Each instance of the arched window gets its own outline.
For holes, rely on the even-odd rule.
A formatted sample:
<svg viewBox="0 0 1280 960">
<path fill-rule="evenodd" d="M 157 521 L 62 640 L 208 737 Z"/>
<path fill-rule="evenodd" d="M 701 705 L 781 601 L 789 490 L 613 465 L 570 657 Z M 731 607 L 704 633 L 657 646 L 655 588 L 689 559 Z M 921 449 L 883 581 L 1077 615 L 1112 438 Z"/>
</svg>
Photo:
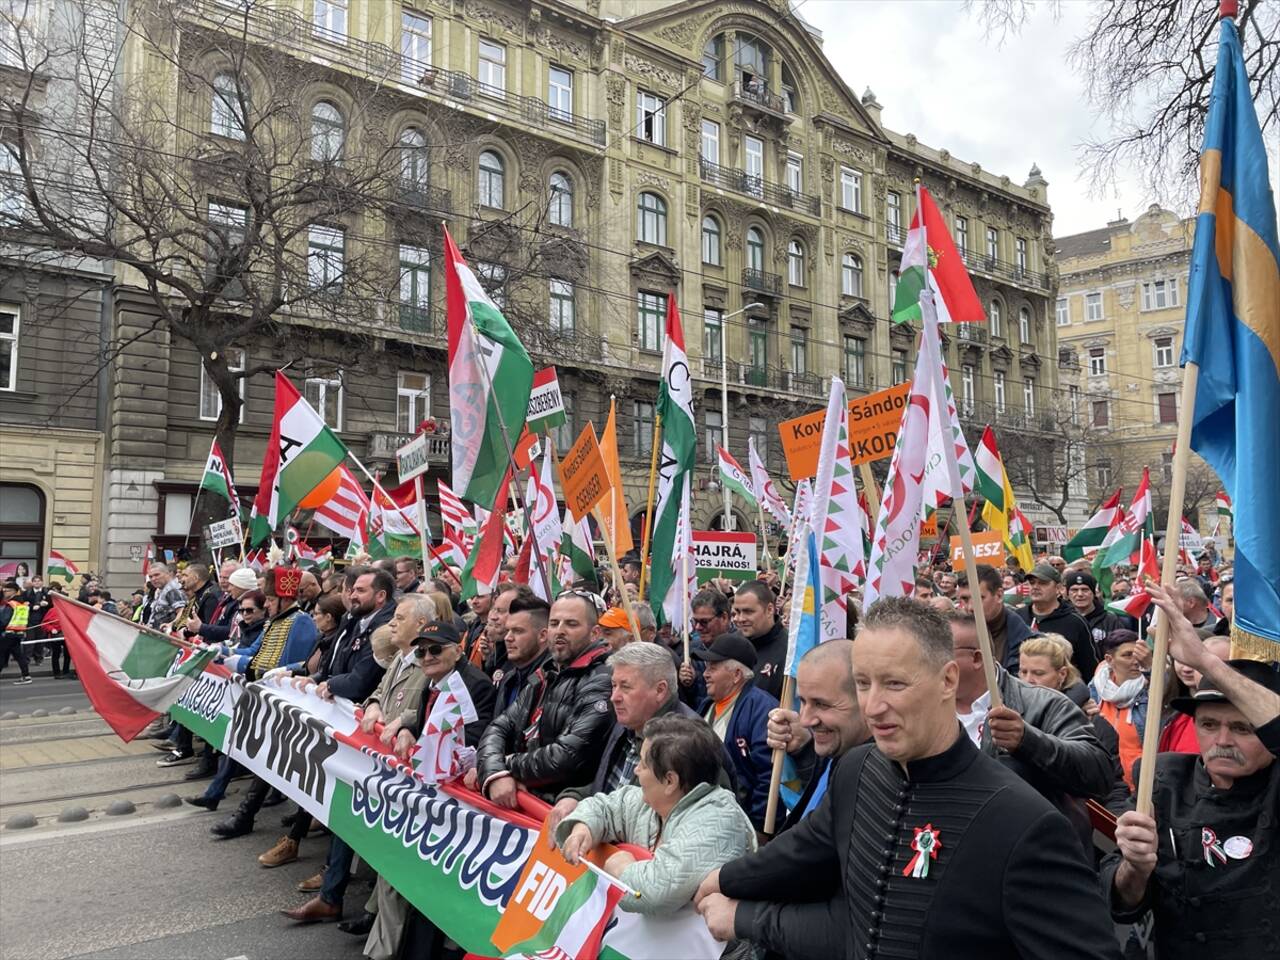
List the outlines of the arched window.
<svg viewBox="0 0 1280 960">
<path fill-rule="evenodd" d="M 559 171 L 551 173 L 549 181 L 549 204 L 548 219 L 551 224 L 566 227 L 573 227 L 573 182 L 568 175 Z"/>
<path fill-rule="evenodd" d="M 720 225 L 714 216 L 707 215 L 702 222 L 702 263 L 718 266 L 722 264 L 721 242 L 722 238 Z"/>
<path fill-rule="evenodd" d="M 399 139 L 401 181 L 407 186 L 426 187 L 429 183 L 429 165 L 426 138 L 417 128 L 405 128 Z"/>
<path fill-rule="evenodd" d="M 863 267 L 861 259 L 853 253 L 845 253 L 842 258 L 841 289 L 842 294 L 848 296 L 863 297 Z"/>
<path fill-rule="evenodd" d="M 335 163 L 341 161 L 345 140 L 345 128 L 343 116 L 336 106 L 328 101 L 321 100 L 314 105 L 311 112 L 311 159 L 318 162 Z"/>
<path fill-rule="evenodd" d="M 798 239 L 791 239 L 788 243 L 787 253 L 788 281 L 791 286 L 801 287 L 805 286 L 805 254 L 804 247 Z"/>
<path fill-rule="evenodd" d="M 667 205 L 659 195 L 649 192 L 641 192 L 638 198 L 637 231 L 638 241 L 647 243 L 666 246 L 666 237 Z"/>
<path fill-rule="evenodd" d="M 787 65 L 783 63 L 780 70 L 781 86 L 780 93 L 782 97 L 786 111 L 791 114 L 798 114 L 798 100 L 796 83 Z"/>
<path fill-rule="evenodd" d="M 989 320 L 990 332 L 991 336 L 996 337 L 1003 337 L 1003 328 L 1001 306 L 999 300 L 992 300 L 990 304 Z"/>
<path fill-rule="evenodd" d="M 247 106 L 248 97 L 233 73 L 224 71 L 217 74 L 213 80 L 213 91 L 211 111 L 210 130 L 213 134 L 237 140 L 244 140 L 247 127 L 244 115 L 244 107 Z"/>
<path fill-rule="evenodd" d="M 500 209 L 505 208 L 505 172 L 503 159 L 496 151 L 486 150 L 480 154 L 478 166 L 478 201 L 480 205 Z"/>
<path fill-rule="evenodd" d="M 746 268 L 757 272 L 764 270 L 764 253 L 765 247 L 763 235 L 759 228 L 752 226 L 747 230 L 746 245 Z"/>
<path fill-rule="evenodd" d="M 1019 309 L 1019 329 L 1020 343 L 1025 344 L 1031 343 L 1031 317 L 1029 309 L 1026 306 Z"/>
</svg>

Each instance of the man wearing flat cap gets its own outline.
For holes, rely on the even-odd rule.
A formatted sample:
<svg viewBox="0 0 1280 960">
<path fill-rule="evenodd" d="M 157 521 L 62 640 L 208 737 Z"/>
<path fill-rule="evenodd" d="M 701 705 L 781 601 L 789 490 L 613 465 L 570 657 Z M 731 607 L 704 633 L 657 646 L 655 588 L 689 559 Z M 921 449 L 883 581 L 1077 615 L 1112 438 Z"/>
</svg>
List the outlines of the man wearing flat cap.
<svg viewBox="0 0 1280 960">
<path fill-rule="evenodd" d="M 1116 834 L 1117 851 L 1102 864 L 1101 879 L 1116 922 L 1136 922 L 1149 908 L 1154 914 L 1154 941 L 1158 960 L 1280 957 L 1280 851 L 1277 847 L 1280 786 L 1280 678 L 1273 665 L 1244 660 L 1223 661 L 1209 653 L 1171 593 L 1156 584 L 1147 589 L 1170 623 L 1169 654 L 1202 674 L 1194 694 L 1172 700 L 1170 706 L 1193 717 L 1200 754 L 1159 753 L 1153 795 L 1154 817 L 1130 810 L 1119 817 Z"/>
<path fill-rule="evenodd" d="M 1070 642 L 1073 650 L 1071 659 L 1084 678 L 1092 677 L 1098 665 L 1098 658 L 1087 623 L 1061 596 L 1063 575 L 1049 563 L 1038 563 L 1027 577 L 1031 600 L 1029 605 L 1017 609 L 1016 614 L 1036 633 L 1058 633 Z"/>
<path fill-rule="evenodd" d="M 758 660 L 755 645 L 735 628 L 717 637 L 713 646 L 694 651 L 693 656 L 705 664 L 704 676 L 708 695 L 698 710 L 719 737 L 733 761 L 742 805 L 757 830 L 763 829 L 772 771 L 772 752 L 767 743 L 767 726 L 770 712 L 780 706 L 777 699 L 754 684 L 753 679 Z"/>
</svg>

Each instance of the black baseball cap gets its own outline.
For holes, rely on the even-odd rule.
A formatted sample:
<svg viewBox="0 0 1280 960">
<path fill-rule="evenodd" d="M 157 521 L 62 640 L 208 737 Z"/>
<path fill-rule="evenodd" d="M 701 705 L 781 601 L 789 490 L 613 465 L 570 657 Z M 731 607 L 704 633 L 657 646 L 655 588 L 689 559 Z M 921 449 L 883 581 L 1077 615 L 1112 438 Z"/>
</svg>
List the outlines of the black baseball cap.
<svg viewBox="0 0 1280 960">
<path fill-rule="evenodd" d="M 1188 696 L 1173 698 L 1168 704 L 1174 709 L 1193 717 L 1199 705 L 1207 703 L 1230 703 L 1230 698 L 1223 692 L 1206 676 L 1203 676 L 1196 691 Z M 1234 659 L 1226 662 L 1230 667 L 1248 679 L 1275 693 L 1280 694 L 1280 674 L 1269 664 L 1247 659 Z"/>
<path fill-rule="evenodd" d="M 442 643 L 461 644 L 461 636 L 452 622 L 439 620 L 428 623 L 414 640 L 414 644 L 425 643 Z"/>
<path fill-rule="evenodd" d="M 749 669 L 754 669 L 757 663 L 757 653 L 753 644 L 737 630 L 730 630 L 719 636 L 706 648 L 693 651 L 692 656 L 705 662 L 722 662 L 728 660 L 738 661 Z"/>
</svg>

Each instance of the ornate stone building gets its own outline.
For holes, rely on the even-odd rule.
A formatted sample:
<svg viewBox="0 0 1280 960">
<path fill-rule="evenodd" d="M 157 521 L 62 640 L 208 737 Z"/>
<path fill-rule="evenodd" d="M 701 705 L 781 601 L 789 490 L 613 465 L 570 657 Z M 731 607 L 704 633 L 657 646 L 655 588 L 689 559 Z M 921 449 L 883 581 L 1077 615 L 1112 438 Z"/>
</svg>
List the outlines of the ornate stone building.
<svg viewBox="0 0 1280 960">
<path fill-rule="evenodd" d="M 481 278 L 507 312 L 538 365 L 556 365 L 571 416 L 561 444 L 590 420 L 599 430 L 615 397 L 628 496 L 638 524 L 643 505 L 667 296 L 676 296 L 693 362 L 701 450 L 695 524 L 720 524 L 712 450 L 722 440 L 744 462 L 748 435 L 766 452 L 774 475 L 785 476 L 776 424 L 823 404 L 832 374 L 840 374 L 855 394 L 886 387 L 910 376 L 917 332 L 886 319 L 918 176 L 939 201 L 991 316 L 988 324 L 948 330 L 946 349 L 963 414 L 976 431 L 988 419 L 1020 432 L 1041 429 L 1037 414 L 1057 388 L 1057 332 L 1047 317 L 1056 282 L 1046 182 L 1035 167 L 1023 184 L 884 128 L 875 94 L 854 95 L 823 54 L 821 35 L 779 0 L 662 3 L 649 0 L 278 0 L 270 4 L 197 0 L 170 6 L 164 57 L 138 43 L 127 59 L 125 91 L 176 88 L 172 107 L 206 163 L 225 150 L 240 93 L 248 111 L 284 99 L 295 105 L 313 160 L 330 148 L 395 159 L 400 175 L 377 211 L 348 208 L 298 236 L 296 253 L 320 272 L 361 260 L 387 283 L 345 284 L 328 315 L 299 311 L 230 345 L 235 366 L 250 369 L 235 465 L 243 493 L 253 482 L 271 414 L 269 365 L 283 354 L 281 327 L 305 326 L 308 354 L 289 371 L 370 466 L 389 467 L 393 449 L 424 415 L 447 420 L 440 223 L 445 222 Z M 142 335 L 118 361 L 108 525 L 120 560 L 148 517 L 165 544 L 181 537 L 219 403 L 193 345 L 157 332 Z M 146 304 L 123 295 L 115 308 L 117 329 L 141 333 L 148 322 Z M 221 187 L 207 196 L 211 220 L 242 202 Z M 176 62 L 205 80 L 175 83 Z M 728 379 L 729 410 L 720 409 L 721 374 Z M 447 442 L 435 447 L 438 467 L 447 469 Z"/>
</svg>

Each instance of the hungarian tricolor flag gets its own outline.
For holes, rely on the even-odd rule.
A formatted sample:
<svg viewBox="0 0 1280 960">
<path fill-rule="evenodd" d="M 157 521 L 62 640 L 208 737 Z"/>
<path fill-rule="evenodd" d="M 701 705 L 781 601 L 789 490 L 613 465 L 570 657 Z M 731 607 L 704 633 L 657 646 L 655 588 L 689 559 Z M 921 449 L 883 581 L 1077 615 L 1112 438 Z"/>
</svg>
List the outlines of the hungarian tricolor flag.
<svg viewBox="0 0 1280 960">
<path fill-rule="evenodd" d="M 1116 564 L 1133 562 L 1138 555 L 1143 540 L 1154 540 L 1154 520 L 1151 509 L 1152 500 L 1150 491 L 1149 470 L 1144 467 L 1142 478 L 1127 515 L 1118 527 L 1116 536 L 1099 554 L 1098 562 L 1108 568 Z"/>
<path fill-rule="evenodd" d="M 723 447 L 718 446 L 719 477 L 721 482 L 734 494 L 740 497 L 749 508 L 753 511 L 757 509 L 757 501 L 753 491 L 751 481 L 746 475 L 738 461 Z"/>
<path fill-rule="evenodd" d="M 1118 614 L 1131 617 L 1139 622 L 1152 602 L 1151 596 L 1144 590 L 1138 590 L 1126 597 L 1110 601 L 1105 604 L 1106 609 Z"/>
<path fill-rule="evenodd" d="M 230 505 L 232 514 L 238 513 L 239 507 L 239 500 L 229 467 L 226 462 L 216 438 L 212 443 L 199 488 L 208 491 L 227 500 Z"/>
<path fill-rule="evenodd" d="M 984 310 L 940 212 L 928 191 L 921 185 L 918 192 L 918 204 L 904 246 L 892 315 L 893 322 L 917 322 L 921 321 L 920 292 L 926 285 L 934 291 L 939 322 L 965 322 L 980 323 L 986 320 Z"/>
<path fill-rule="evenodd" d="M 446 227 L 444 234 L 452 458 L 452 488 L 461 498 L 492 510 L 508 469 L 511 447 L 524 430 L 533 380 L 533 365 L 523 345 L 462 257 Z"/>
<path fill-rule="evenodd" d="M 982 516 L 989 529 L 999 531 L 1004 545 L 1026 573 L 1034 567 L 1030 538 L 1031 531 L 1029 522 L 1019 508 L 997 447 L 993 429 L 987 425 L 981 438 L 975 458 L 976 470 L 976 487 L 986 500 L 982 510 Z"/>
<path fill-rule="evenodd" d="M 68 558 L 58 551 L 51 549 L 46 562 L 46 576 L 51 579 L 55 577 L 61 577 L 70 583 L 79 572 L 78 567 Z"/>
<path fill-rule="evenodd" d="M 575 581 L 584 580 L 596 583 L 597 577 L 594 552 L 588 519 L 585 515 L 580 521 L 573 521 L 571 511 L 566 506 L 562 519 L 562 534 L 559 552 L 557 574 L 561 588 L 572 585 Z"/>
<path fill-rule="evenodd" d="M 1089 519 L 1071 540 L 1066 543 L 1062 549 L 1062 558 L 1069 563 L 1088 555 L 1098 550 L 1103 544 L 1109 532 L 1119 524 L 1122 512 L 1120 505 L 1122 488 L 1118 488 Z"/>
<path fill-rule="evenodd" d="M 487 516 L 475 547 L 471 550 L 461 574 L 462 584 L 462 599 L 491 593 L 496 585 L 504 555 L 505 527 L 505 518 L 503 509 L 494 509 Z M 509 468 L 504 474 L 495 501 L 501 505 L 507 500 L 512 475 Z"/>
<path fill-rule="evenodd" d="M 250 520 L 250 544 L 255 546 L 267 540 L 281 522 L 295 510 L 300 502 L 331 474 L 345 459 L 348 449 L 300 394 L 282 371 L 277 371 L 274 419 Z"/>
<path fill-rule="evenodd" d="M 223 670 L 209 665 L 217 652 L 180 646 L 163 634 L 56 594 L 50 594 L 78 675 L 95 710 L 126 743 L 179 700 L 194 680 L 206 669 Z"/>
<path fill-rule="evenodd" d="M 1224 491 L 1219 491 L 1216 495 L 1215 500 L 1217 517 L 1229 520 L 1233 519 L 1233 505 L 1230 496 Z"/>
</svg>

